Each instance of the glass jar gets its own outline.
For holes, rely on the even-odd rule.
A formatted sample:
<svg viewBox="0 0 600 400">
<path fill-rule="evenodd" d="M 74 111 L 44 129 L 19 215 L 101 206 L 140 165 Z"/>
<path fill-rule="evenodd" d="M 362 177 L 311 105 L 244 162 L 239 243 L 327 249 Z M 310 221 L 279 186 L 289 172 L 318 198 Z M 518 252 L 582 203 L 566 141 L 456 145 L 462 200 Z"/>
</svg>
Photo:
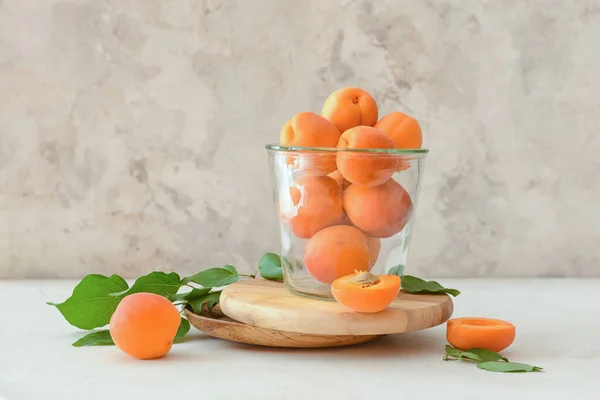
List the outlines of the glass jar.
<svg viewBox="0 0 600 400">
<path fill-rule="evenodd" d="M 285 286 L 293 293 L 306 296 L 332 300 L 331 283 L 339 277 L 366 269 L 377 275 L 392 273 L 402 276 L 409 252 L 410 234 L 418 198 L 424 161 L 429 149 L 355 149 L 288 147 L 276 145 L 267 145 L 273 191 L 273 200 L 280 230 L 280 250 Z"/>
</svg>

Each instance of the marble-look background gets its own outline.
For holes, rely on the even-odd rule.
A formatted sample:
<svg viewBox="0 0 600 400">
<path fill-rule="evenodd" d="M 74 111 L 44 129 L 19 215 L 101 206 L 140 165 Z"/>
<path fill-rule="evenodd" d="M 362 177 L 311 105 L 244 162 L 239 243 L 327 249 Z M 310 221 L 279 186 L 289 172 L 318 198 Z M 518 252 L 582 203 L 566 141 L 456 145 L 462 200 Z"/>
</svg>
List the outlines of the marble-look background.
<svg viewBox="0 0 600 400">
<path fill-rule="evenodd" d="M 120 273 L 131 278 L 157 268 L 185 273 L 228 263 L 250 272 L 263 252 L 279 250 L 264 143 L 277 141 L 280 126 L 297 111 L 318 111 L 330 91 L 346 86 L 360 86 L 374 94 L 383 111 L 402 110 L 421 120 L 429 153 L 409 260 L 410 272 L 421 276 L 600 276 L 600 3 L 596 0 L 488 0 L 253 1 L 145 0 L 0 0 L 0 277 L 80 277 L 86 273 Z"/>
</svg>

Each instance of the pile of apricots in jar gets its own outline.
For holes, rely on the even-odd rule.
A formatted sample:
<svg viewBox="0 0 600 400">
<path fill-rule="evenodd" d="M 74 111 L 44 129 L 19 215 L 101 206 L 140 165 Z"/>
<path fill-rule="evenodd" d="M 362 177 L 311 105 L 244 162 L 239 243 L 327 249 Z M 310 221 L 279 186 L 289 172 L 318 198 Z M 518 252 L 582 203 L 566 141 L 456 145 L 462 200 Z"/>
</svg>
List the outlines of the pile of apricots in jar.
<svg viewBox="0 0 600 400">
<path fill-rule="evenodd" d="M 392 178 L 394 173 L 407 169 L 409 165 L 396 155 L 384 152 L 354 151 L 350 149 L 416 149 L 422 147 L 422 131 L 416 119 L 402 112 L 396 111 L 382 116 L 373 96 L 361 88 L 347 87 L 331 93 L 325 101 L 320 114 L 308 111 L 299 112 L 283 125 L 280 134 L 280 145 L 289 147 L 336 148 L 341 151 L 299 151 L 289 153 L 285 161 L 300 173 L 288 189 L 294 212 L 286 214 L 280 210 L 280 216 L 297 238 L 306 239 L 304 265 L 311 275 L 320 282 L 331 284 L 337 279 L 361 271 L 368 272 L 374 266 L 380 251 L 380 240 L 393 236 L 404 228 L 412 212 L 413 204 L 407 190 Z"/>
</svg>

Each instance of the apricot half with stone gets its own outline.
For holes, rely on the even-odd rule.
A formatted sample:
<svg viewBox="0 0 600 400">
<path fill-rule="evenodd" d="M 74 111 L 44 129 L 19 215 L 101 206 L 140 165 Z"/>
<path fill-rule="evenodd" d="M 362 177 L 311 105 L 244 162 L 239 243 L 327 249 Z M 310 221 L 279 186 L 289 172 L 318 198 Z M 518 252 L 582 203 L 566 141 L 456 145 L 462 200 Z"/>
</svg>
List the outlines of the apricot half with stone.
<svg viewBox="0 0 600 400">
<path fill-rule="evenodd" d="M 377 313 L 387 308 L 398 295 L 401 285 L 401 280 L 399 276 L 395 275 L 385 275 L 377 276 L 367 271 L 355 271 L 355 273 L 347 275 L 335 280 L 331 286 L 332 294 L 337 302 L 355 311 L 365 313 Z"/>
</svg>

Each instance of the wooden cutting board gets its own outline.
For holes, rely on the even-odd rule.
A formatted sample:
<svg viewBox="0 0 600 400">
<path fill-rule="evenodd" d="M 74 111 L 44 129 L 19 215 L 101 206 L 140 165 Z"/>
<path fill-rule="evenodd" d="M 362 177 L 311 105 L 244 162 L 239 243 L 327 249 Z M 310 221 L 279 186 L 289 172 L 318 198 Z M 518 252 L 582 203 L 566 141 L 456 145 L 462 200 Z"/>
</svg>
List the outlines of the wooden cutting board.
<svg viewBox="0 0 600 400">
<path fill-rule="evenodd" d="M 259 279 L 236 282 L 225 288 L 220 297 L 220 306 L 223 313 L 233 320 L 258 327 L 280 331 L 318 335 L 381 335 L 408 332 L 437 326 L 447 321 L 453 313 L 453 302 L 447 294 L 431 295 L 417 295 L 402 292 L 385 311 L 373 314 L 358 313 L 348 309 L 334 301 L 320 300 L 299 296 L 288 291 L 282 283 Z"/>
<path fill-rule="evenodd" d="M 245 344 L 270 347 L 301 348 L 312 348 L 337 347 L 353 345 L 365 343 L 376 339 L 384 335 L 315 335 L 280 331 L 262 328 L 238 322 L 223 316 L 217 316 L 207 313 L 200 315 L 193 313 L 190 309 L 186 308 L 184 312 L 188 320 L 196 329 L 216 338 Z"/>
</svg>

